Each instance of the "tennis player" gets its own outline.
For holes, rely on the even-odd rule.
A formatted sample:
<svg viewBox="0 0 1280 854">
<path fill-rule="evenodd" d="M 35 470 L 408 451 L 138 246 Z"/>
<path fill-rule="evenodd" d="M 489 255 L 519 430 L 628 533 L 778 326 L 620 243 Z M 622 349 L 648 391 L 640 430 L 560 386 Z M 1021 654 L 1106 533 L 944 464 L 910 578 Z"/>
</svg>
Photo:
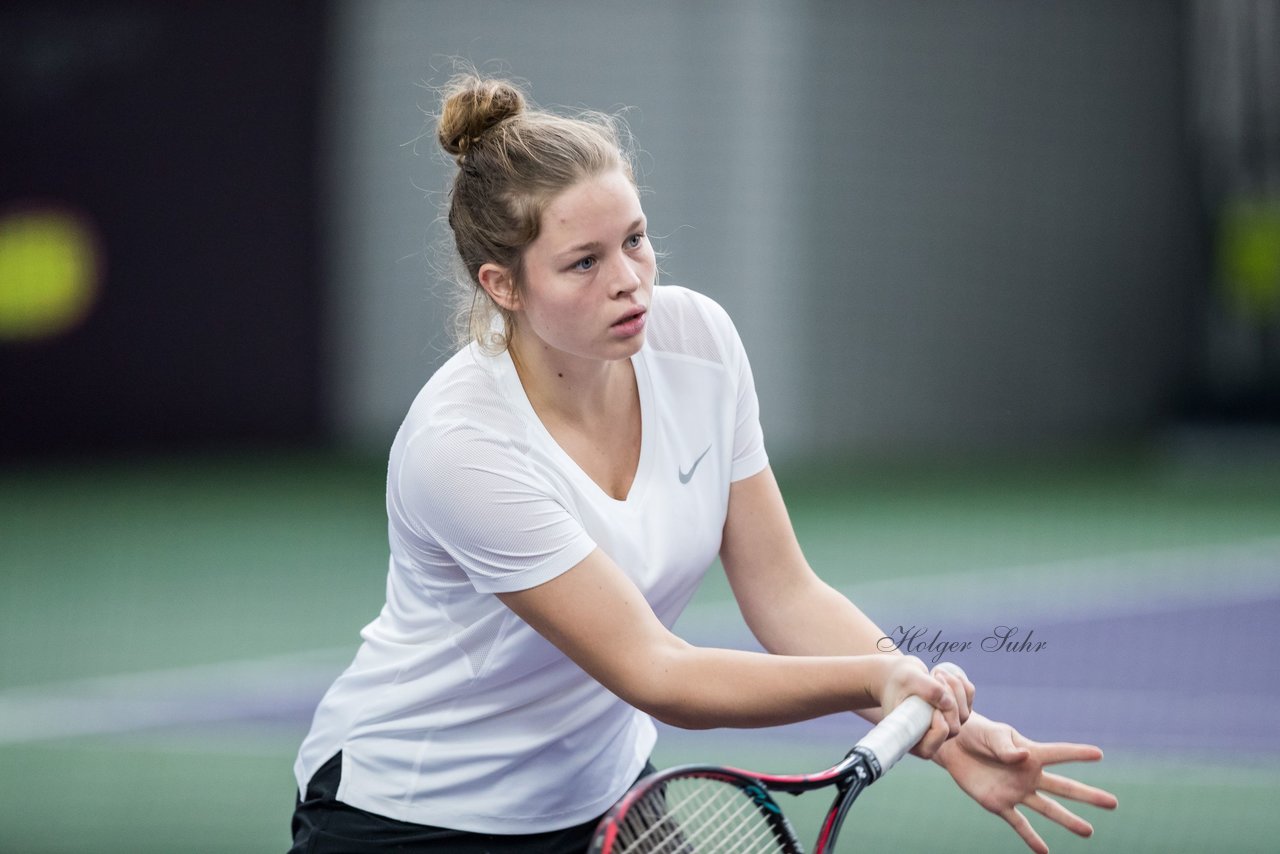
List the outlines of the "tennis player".
<svg viewBox="0 0 1280 854">
<path fill-rule="evenodd" d="M 356 659 L 324 695 L 296 762 L 295 852 L 564 852 L 585 850 L 597 820 L 646 771 L 656 735 L 653 719 L 686 728 L 771 726 L 852 710 L 874 721 L 911 694 L 935 707 L 933 726 L 914 752 L 945 767 L 966 792 L 1006 820 L 1036 852 L 1048 849 L 1015 806 L 1022 804 L 1084 836 L 1092 827 L 1048 795 L 1113 807 L 1112 795 L 1043 770 L 1050 763 L 1101 758 L 1093 746 L 1036 743 L 971 711 L 973 685 L 907 656 L 876 651 L 884 632 L 812 571 L 801 552 L 766 456 L 749 362 L 729 316 L 712 300 L 679 286 L 656 287 L 656 264 L 622 126 L 599 113 L 567 117 L 534 109 L 515 85 L 465 74 L 447 88 L 437 130 L 441 145 L 457 162 L 448 215 L 466 285 L 469 341 L 431 377 L 412 404 L 391 449 L 387 479 L 390 555 L 385 607 L 365 629 Z M 693 647 L 669 630 L 718 554 L 746 622 L 768 653 Z"/>
</svg>

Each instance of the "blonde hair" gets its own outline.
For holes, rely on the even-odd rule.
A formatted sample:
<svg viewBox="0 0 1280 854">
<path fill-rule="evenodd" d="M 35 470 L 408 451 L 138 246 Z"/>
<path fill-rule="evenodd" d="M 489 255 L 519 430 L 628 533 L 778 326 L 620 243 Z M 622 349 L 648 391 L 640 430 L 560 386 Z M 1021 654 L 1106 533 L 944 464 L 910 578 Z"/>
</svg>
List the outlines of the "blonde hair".
<svg viewBox="0 0 1280 854">
<path fill-rule="evenodd" d="M 624 141 L 630 139 L 619 117 L 587 111 L 567 118 L 531 107 L 523 92 L 511 82 L 468 72 L 455 77 L 445 86 L 437 126 L 437 140 L 458 166 L 449 195 L 448 218 L 461 268 L 456 277 L 461 291 L 454 324 L 459 346 L 473 340 L 490 353 L 502 352 L 509 345 L 513 326 L 512 314 L 496 304 L 479 284 L 478 269 L 487 262 L 510 270 L 517 288 L 521 286 L 523 250 L 538 237 L 543 211 L 554 197 L 580 181 L 619 168 L 635 183 L 635 171 Z M 495 317 L 501 317 L 502 331 L 495 330 Z"/>
</svg>

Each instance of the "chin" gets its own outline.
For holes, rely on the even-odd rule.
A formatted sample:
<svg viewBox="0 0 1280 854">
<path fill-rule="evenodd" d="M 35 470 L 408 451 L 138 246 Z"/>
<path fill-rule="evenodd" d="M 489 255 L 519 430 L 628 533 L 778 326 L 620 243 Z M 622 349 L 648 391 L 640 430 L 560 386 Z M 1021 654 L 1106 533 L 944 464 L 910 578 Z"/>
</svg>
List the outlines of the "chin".
<svg viewBox="0 0 1280 854">
<path fill-rule="evenodd" d="M 645 341 L 645 334 L 642 332 L 637 335 L 619 342 L 617 349 L 620 354 L 613 357 L 615 359 L 629 359 L 641 350 Z"/>
</svg>

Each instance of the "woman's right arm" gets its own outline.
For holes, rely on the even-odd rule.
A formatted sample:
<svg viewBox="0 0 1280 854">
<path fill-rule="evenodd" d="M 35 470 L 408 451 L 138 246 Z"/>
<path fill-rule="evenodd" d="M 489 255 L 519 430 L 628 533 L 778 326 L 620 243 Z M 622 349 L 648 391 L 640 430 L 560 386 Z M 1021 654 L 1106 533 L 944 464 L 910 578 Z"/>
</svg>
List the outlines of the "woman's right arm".
<svg viewBox="0 0 1280 854">
<path fill-rule="evenodd" d="M 573 568 L 533 589 L 496 594 L 512 610 L 604 686 L 625 701 L 665 723 L 682 728 L 759 727 L 791 723 L 838 712 L 882 706 L 887 712 L 908 695 L 918 695 L 939 709 L 950 709 L 955 704 L 948 687 L 932 676 L 918 659 L 899 655 L 825 656 L 786 656 L 693 646 L 674 635 L 659 621 L 635 585 L 606 554 L 597 548 Z"/>
</svg>

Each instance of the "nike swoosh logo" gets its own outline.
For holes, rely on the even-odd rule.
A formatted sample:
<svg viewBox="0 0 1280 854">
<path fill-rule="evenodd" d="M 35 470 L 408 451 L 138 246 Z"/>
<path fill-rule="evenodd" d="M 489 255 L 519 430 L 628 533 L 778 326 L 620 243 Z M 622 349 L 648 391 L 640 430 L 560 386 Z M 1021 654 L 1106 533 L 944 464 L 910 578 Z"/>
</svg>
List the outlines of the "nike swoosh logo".
<svg viewBox="0 0 1280 854">
<path fill-rule="evenodd" d="M 695 461 L 688 472 L 679 471 L 679 479 L 681 484 L 686 484 L 689 482 L 701 461 L 710 450 L 711 446 L 710 444 Z"/>
</svg>

